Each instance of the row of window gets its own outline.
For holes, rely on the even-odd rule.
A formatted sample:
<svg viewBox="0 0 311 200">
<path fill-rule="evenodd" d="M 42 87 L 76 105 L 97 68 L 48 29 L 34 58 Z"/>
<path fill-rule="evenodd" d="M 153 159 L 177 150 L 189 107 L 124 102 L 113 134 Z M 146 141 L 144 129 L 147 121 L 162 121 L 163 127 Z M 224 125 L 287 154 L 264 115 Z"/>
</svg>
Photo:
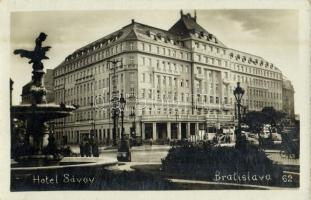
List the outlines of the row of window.
<svg viewBox="0 0 311 200">
<path fill-rule="evenodd" d="M 273 64 L 266 61 L 262 60 L 259 58 L 251 58 L 253 57 L 245 58 L 248 56 L 242 56 L 238 54 L 234 55 L 234 54 L 232 51 L 229 56 L 230 59 L 234 59 L 239 62 L 246 63 L 244 62 L 248 62 L 248 64 L 252 64 L 256 66 L 265 66 L 263 67 L 267 68 L 269 67 L 270 69 L 277 70 L 277 69 Z"/>
<path fill-rule="evenodd" d="M 166 56 L 179 59 L 185 60 L 189 60 L 191 59 L 191 55 L 190 53 L 186 51 L 178 50 L 171 48 L 163 47 L 156 45 L 139 42 L 138 45 L 138 50 L 155 54 Z"/>
<path fill-rule="evenodd" d="M 62 137 L 66 137 L 69 144 L 72 143 L 76 144 L 78 142 L 78 138 L 80 137 L 80 141 L 83 139 L 81 134 L 78 133 L 81 131 L 75 131 L 77 132 L 72 131 L 68 131 L 64 130 L 66 131 L 56 131 L 55 135 L 57 140 L 61 141 L 65 138 Z M 98 142 L 106 142 L 107 139 L 112 139 L 112 135 L 109 134 L 113 132 L 109 130 L 111 129 L 95 129 L 95 137 L 97 138 Z M 90 128 L 90 130 L 89 133 L 91 130 Z"/>
<path fill-rule="evenodd" d="M 239 82 L 249 84 L 251 86 L 259 87 L 263 87 L 271 89 L 280 89 L 282 88 L 282 84 L 281 81 L 273 81 L 261 79 L 249 77 L 247 76 L 233 74 L 233 81 L 235 82 Z"/>
<path fill-rule="evenodd" d="M 204 56 L 200 54 L 195 54 L 195 58 L 194 62 L 195 61 L 207 64 L 217 65 L 223 67 L 229 67 L 229 62 L 227 61 L 216 58 L 208 57 L 209 56 Z"/>
<path fill-rule="evenodd" d="M 198 49 L 211 53 L 216 53 L 222 55 L 226 55 L 226 50 L 217 46 L 207 44 L 198 42 L 194 42 L 194 45 L 196 49 Z"/>
<path fill-rule="evenodd" d="M 152 57 L 147 57 L 142 56 L 140 59 L 139 64 L 140 64 L 144 66 L 150 66 L 148 67 L 156 66 L 157 71 L 158 70 L 161 70 L 170 72 L 174 71 L 178 73 L 178 71 L 181 73 L 188 73 L 190 68 L 189 65 L 178 64 L 178 63 L 162 60 L 157 59 L 157 60 L 152 59 Z"/>
<path fill-rule="evenodd" d="M 281 73 L 274 72 L 266 70 L 260 69 L 253 67 L 246 66 L 232 63 L 233 67 L 234 70 L 237 71 L 245 73 L 249 73 L 249 74 L 262 76 L 270 78 L 281 79 L 282 77 Z"/>
<path fill-rule="evenodd" d="M 263 90 L 254 89 L 250 88 L 249 91 L 249 96 L 252 97 L 256 97 L 267 98 L 271 99 L 282 100 L 282 95 L 281 93 L 271 92 L 270 92 Z"/>
<path fill-rule="evenodd" d="M 264 107 L 268 107 L 266 106 L 273 107 L 276 109 L 281 109 L 282 104 L 277 102 L 264 101 L 256 100 L 249 100 L 249 107 L 252 109 L 262 109 Z"/>
<path fill-rule="evenodd" d="M 124 42 L 119 44 L 109 47 L 111 48 L 103 49 L 103 50 L 91 55 L 87 56 L 88 57 L 81 56 L 81 58 L 70 63 L 66 63 L 65 65 L 60 67 L 55 70 L 55 76 L 58 76 L 80 68 L 84 66 L 98 61 L 120 53 L 125 50 L 134 50 L 134 43 L 132 42 Z"/>
</svg>

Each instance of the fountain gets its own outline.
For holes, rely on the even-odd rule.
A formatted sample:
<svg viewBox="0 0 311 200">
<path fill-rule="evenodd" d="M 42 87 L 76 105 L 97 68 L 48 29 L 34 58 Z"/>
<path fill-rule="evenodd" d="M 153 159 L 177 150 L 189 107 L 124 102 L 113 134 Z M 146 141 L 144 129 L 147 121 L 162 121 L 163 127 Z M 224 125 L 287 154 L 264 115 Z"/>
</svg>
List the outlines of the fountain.
<svg viewBox="0 0 311 200">
<path fill-rule="evenodd" d="M 32 64 L 33 69 L 32 74 L 33 74 L 31 82 L 24 86 L 22 97 L 27 96 L 26 100 L 23 99 L 22 104 L 18 105 L 11 105 L 11 118 L 23 121 L 25 125 L 25 134 L 21 134 L 16 143 L 12 142 L 13 151 L 12 152 L 12 156 L 15 161 L 11 166 L 12 171 L 21 171 L 30 170 L 49 169 L 77 167 L 81 166 L 88 167 L 91 165 L 96 166 L 110 165 L 118 163 L 115 160 L 99 158 L 68 158 L 64 159 L 63 155 L 57 147 L 55 138 L 48 130 L 48 121 L 59 118 L 63 118 L 70 115 L 77 107 L 76 106 L 66 105 L 65 103 L 55 104 L 46 102 L 46 90 L 43 84 L 44 67 L 42 61 L 44 59 L 50 59 L 44 54 L 51 48 L 50 46 L 42 47 L 42 42 L 46 40 L 47 35 L 41 32 L 35 41 L 36 45 L 33 51 L 18 49 L 14 51 L 14 54 L 27 58 L 31 61 L 27 63 Z M 12 132 L 14 132 L 14 128 L 12 128 Z"/>
<path fill-rule="evenodd" d="M 30 61 L 27 63 L 32 64 L 33 69 L 32 74 L 33 74 L 31 82 L 27 86 L 23 88 L 23 95 L 27 95 L 29 96 L 28 100 L 20 105 L 11 106 L 11 117 L 25 122 L 26 126 L 26 132 L 25 137 L 21 139 L 23 144 L 18 147 L 19 149 L 13 154 L 15 161 L 24 166 L 41 166 L 54 164 L 58 162 L 62 159 L 62 155 L 57 152 L 54 136 L 52 134 L 48 135 L 47 128 L 47 122 L 54 119 L 66 117 L 72 113 L 76 108 L 73 106 L 62 104 L 59 105 L 55 104 L 47 104 L 46 99 L 46 90 L 43 84 L 43 76 L 45 73 L 43 70 L 44 67 L 42 61 L 44 59 L 50 59 L 44 54 L 51 48 L 50 46 L 42 47 L 42 42 L 46 40 L 47 35 L 44 33 L 40 33 L 35 42 L 36 44 L 33 51 L 18 49 L 14 51 L 14 54 L 18 54 L 22 57 L 27 57 Z M 48 137 L 48 144 L 44 143 L 44 139 Z"/>
</svg>

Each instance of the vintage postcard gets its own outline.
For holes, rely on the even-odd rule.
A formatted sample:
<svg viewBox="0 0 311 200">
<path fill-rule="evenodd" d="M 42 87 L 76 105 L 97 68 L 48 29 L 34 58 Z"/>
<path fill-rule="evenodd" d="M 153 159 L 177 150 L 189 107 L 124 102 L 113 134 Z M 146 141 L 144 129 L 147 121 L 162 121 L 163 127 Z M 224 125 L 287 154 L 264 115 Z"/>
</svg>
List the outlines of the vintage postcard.
<svg viewBox="0 0 311 200">
<path fill-rule="evenodd" d="M 92 4 L 81 1 L 69 4 L 64 1 L 29 4 L 25 1 L 3 1 L 2 5 L 5 30 L 2 35 L 3 47 L 0 55 L 7 64 L 3 66 L 1 95 L 5 108 L 1 116 L 1 140 L 3 148 L 1 182 L 5 184 L 0 199 L 34 199 L 43 195 L 52 197 L 64 193 L 64 197 L 112 198 L 152 198 L 146 192 L 154 192 L 153 198 L 174 198 L 199 199 L 207 197 L 214 199 L 308 199 L 310 186 L 310 109 L 309 105 L 310 87 L 310 39 L 310 6 L 307 1 L 286 1 L 277 3 L 272 1 L 240 1 L 234 2 L 194 1 L 175 2 L 174 6 L 164 1 L 150 2 L 140 1 L 124 4 L 120 2 L 96 1 Z"/>
</svg>

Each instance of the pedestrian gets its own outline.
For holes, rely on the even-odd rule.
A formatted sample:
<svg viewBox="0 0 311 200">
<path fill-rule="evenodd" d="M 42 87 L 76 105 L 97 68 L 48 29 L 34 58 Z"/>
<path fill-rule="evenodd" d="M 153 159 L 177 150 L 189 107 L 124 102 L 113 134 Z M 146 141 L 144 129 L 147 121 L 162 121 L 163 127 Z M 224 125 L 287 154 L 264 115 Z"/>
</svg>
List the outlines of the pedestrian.
<svg viewBox="0 0 311 200">
<path fill-rule="evenodd" d="M 151 137 L 149 141 L 150 145 L 151 147 L 153 143 L 153 142 L 152 138 Z"/>
<path fill-rule="evenodd" d="M 90 136 L 92 137 L 88 140 L 90 147 L 91 150 L 90 153 L 91 151 L 90 155 L 91 153 L 90 157 L 94 156 L 93 153 L 93 146 L 95 141 L 94 140 L 94 136 Z"/>
<path fill-rule="evenodd" d="M 68 147 L 64 148 L 63 153 L 65 158 L 66 157 L 70 157 L 72 153 L 70 147 L 71 146 L 66 146 Z"/>
<path fill-rule="evenodd" d="M 85 155 L 85 147 L 83 141 L 80 143 L 80 153 L 81 157 L 84 157 Z"/>
<path fill-rule="evenodd" d="M 99 150 L 98 143 L 95 141 L 92 145 L 92 153 L 94 157 L 99 157 Z"/>
<path fill-rule="evenodd" d="M 86 157 L 91 157 L 92 153 L 92 149 L 90 144 L 88 140 L 85 145 L 85 151 Z"/>
</svg>

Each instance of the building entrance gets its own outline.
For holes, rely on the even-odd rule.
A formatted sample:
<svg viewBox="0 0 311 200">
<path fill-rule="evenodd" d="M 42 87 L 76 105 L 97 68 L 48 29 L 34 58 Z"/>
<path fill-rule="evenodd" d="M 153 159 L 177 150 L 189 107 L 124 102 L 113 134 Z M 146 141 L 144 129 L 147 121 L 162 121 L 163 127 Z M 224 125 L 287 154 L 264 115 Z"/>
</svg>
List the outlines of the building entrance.
<svg viewBox="0 0 311 200">
<path fill-rule="evenodd" d="M 178 127 L 178 123 L 172 123 L 171 126 L 171 139 L 177 139 L 177 133 Z"/>
<path fill-rule="evenodd" d="M 156 125 L 157 135 L 157 139 L 167 139 L 167 124 L 165 123 L 157 123 Z"/>
<path fill-rule="evenodd" d="M 152 123 L 145 123 L 145 139 L 152 139 L 153 131 Z"/>
<path fill-rule="evenodd" d="M 186 139 L 187 137 L 187 123 L 181 123 L 181 139 Z"/>
</svg>

